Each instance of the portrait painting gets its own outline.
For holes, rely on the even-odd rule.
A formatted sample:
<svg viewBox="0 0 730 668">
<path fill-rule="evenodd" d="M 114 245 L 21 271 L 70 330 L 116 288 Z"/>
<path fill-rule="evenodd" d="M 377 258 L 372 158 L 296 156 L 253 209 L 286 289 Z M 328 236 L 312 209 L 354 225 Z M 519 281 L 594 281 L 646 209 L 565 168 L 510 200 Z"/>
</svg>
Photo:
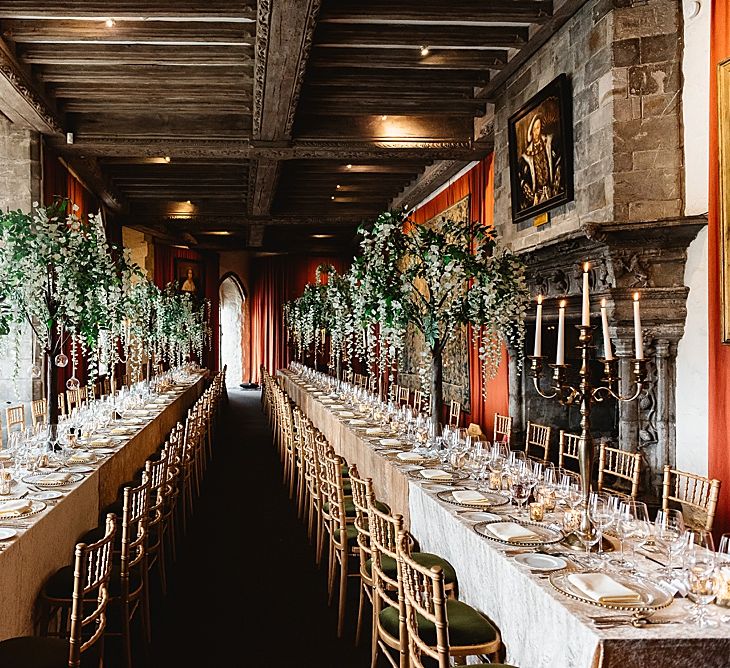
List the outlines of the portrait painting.
<svg viewBox="0 0 730 668">
<path fill-rule="evenodd" d="M 178 291 L 189 294 L 197 300 L 202 300 L 205 295 L 204 270 L 203 263 L 197 260 L 192 260 L 181 258 L 175 258 L 175 280 Z"/>
<path fill-rule="evenodd" d="M 512 217 L 514 223 L 528 219 L 573 200 L 573 171 L 572 104 L 569 80 L 565 74 L 561 74 L 533 97 L 508 119 L 510 181 L 511 185 Z"/>
</svg>

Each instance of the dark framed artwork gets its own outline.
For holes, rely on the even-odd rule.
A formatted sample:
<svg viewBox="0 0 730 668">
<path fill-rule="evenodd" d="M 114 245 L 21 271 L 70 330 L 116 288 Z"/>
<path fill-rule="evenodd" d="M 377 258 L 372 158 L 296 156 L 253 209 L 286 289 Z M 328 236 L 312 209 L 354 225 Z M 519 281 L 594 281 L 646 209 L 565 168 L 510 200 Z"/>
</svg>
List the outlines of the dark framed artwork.
<svg viewBox="0 0 730 668">
<path fill-rule="evenodd" d="M 571 201 L 574 197 L 573 172 L 572 100 L 569 80 L 565 74 L 561 74 L 529 100 L 508 119 L 510 178 L 513 222 L 519 222 Z"/>
<path fill-rule="evenodd" d="M 190 294 L 194 297 L 196 301 L 202 301 L 205 296 L 205 275 L 204 266 L 201 261 L 182 258 L 175 258 L 174 267 L 176 287 L 178 291 Z"/>
</svg>

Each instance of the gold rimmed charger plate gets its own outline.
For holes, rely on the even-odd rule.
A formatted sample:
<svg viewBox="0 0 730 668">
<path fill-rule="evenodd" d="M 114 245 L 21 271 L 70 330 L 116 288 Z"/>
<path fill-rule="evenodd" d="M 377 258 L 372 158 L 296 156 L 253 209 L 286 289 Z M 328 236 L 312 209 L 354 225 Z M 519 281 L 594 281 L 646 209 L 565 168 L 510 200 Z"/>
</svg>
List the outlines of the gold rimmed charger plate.
<svg viewBox="0 0 730 668">
<path fill-rule="evenodd" d="M 4 514 L 0 514 L 0 521 L 12 519 L 18 519 L 32 516 L 44 510 L 47 504 L 45 502 L 37 500 L 30 500 L 31 508 L 26 512 L 16 512 Z M 0 501 L 0 511 L 3 506 L 7 501 Z"/>
<path fill-rule="evenodd" d="M 489 503 L 468 503 L 456 501 L 453 496 L 453 492 L 462 490 L 445 490 L 437 493 L 438 498 L 451 504 L 475 510 L 486 510 L 490 508 L 503 506 L 509 503 L 509 498 L 496 492 L 488 491 L 480 492 L 485 498 L 489 499 Z"/>
<path fill-rule="evenodd" d="M 611 578 L 637 592 L 641 598 L 640 602 L 630 604 L 604 603 L 593 600 L 571 584 L 567 577 L 573 573 L 561 572 L 555 572 L 549 577 L 549 581 L 553 588 L 569 598 L 598 607 L 629 611 L 654 611 L 668 607 L 674 600 L 672 596 L 652 583 L 644 580 L 639 580 L 629 575 L 617 573 L 611 573 Z"/>
<path fill-rule="evenodd" d="M 45 475 L 30 475 L 23 478 L 23 482 L 31 484 L 40 487 L 59 487 L 71 484 L 74 484 L 82 480 L 84 476 L 80 473 L 76 473 L 70 472 L 68 480 L 62 482 L 46 481 L 44 482 Z"/>
<path fill-rule="evenodd" d="M 557 530 L 535 522 L 520 520 L 513 520 L 499 519 L 488 521 L 480 522 L 473 526 L 476 533 L 483 537 L 498 543 L 515 547 L 539 547 L 560 542 L 563 538 L 562 533 Z M 504 540 L 498 537 L 487 528 L 491 525 L 500 523 L 514 523 L 528 528 L 538 536 L 539 540 L 524 540 L 514 541 Z"/>
<path fill-rule="evenodd" d="M 464 472 L 459 472 L 453 473 L 445 472 L 449 477 L 428 478 L 421 474 L 421 471 L 426 470 L 436 470 L 433 468 L 417 468 L 419 469 L 409 471 L 408 475 L 417 480 L 430 483 L 451 483 L 463 481 L 469 478 L 469 474 Z"/>
</svg>

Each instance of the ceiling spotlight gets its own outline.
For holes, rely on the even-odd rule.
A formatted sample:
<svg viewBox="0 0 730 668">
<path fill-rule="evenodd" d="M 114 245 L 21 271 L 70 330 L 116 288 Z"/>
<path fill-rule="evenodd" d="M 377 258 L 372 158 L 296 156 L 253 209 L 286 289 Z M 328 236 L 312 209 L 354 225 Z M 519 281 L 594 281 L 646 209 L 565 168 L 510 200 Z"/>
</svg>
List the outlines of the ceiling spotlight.
<svg viewBox="0 0 730 668">
<path fill-rule="evenodd" d="M 351 164 L 347 164 L 346 167 L 348 170 L 351 169 L 352 169 L 353 165 Z"/>
<path fill-rule="evenodd" d="M 166 163 L 170 163 L 171 162 L 171 158 L 170 156 L 166 156 L 163 158 Z"/>
<path fill-rule="evenodd" d="M 312 233 L 311 238 L 318 239 L 326 239 L 333 238 L 336 236 L 333 234 L 313 234 Z"/>
<path fill-rule="evenodd" d="M 107 28 L 112 28 L 115 26 L 115 22 L 112 18 L 108 18 L 107 20 L 106 18 L 105 24 Z"/>
<path fill-rule="evenodd" d="M 190 200 L 186 200 L 186 204 L 188 205 L 192 205 L 192 201 Z"/>
<path fill-rule="evenodd" d="M 387 115 L 381 115 L 380 118 L 381 121 L 386 121 L 388 117 Z"/>
<path fill-rule="evenodd" d="M 333 196 L 335 195 L 331 196 L 331 200 L 335 200 L 335 196 Z"/>
<path fill-rule="evenodd" d="M 429 55 L 430 51 L 429 46 L 425 45 L 420 48 L 420 55 L 423 57 Z"/>
<path fill-rule="evenodd" d="M 337 184 L 336 187 L 337 190 L 341 189 L 341 185 L 339 184 Z"/>
</svg>

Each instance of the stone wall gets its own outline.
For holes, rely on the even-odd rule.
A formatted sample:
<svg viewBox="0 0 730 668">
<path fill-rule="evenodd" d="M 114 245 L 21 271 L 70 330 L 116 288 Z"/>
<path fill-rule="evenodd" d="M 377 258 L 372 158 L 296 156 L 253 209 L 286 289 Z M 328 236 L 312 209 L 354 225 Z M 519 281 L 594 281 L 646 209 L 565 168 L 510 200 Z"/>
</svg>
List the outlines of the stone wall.
<svg viewBox="0 0 730 668">
<path fill-rule="evenodd" d="M 29 212 L 34 202 L 41 200 L 41 184 L 40 147 L 38 134 L 27 130 L 17 128 L 0 114 L 0 211 L 20 209 Z M 24 327 L 19 334 L 0 338 L 0 406 L 28 402 L 36 396 L 41 396 L 42 386 L 40 380 L 33 381 L 30 374 L 32 347 L 32 335 L 29 327 Z M 18 344 L 19 357 L 16 362 L 16 340 Z M 17 377 L 15 372 L 16 364 L 18 370 Z"/>
<path fill-rule="evenodd" d="M 578 236 L 585 225 L 649 221 L 675 218 L 683 214 L 683 167 L 681 129 L 681 71 L 682 25 L 680 0 L 648 0 L 641 3 L 629 0 L 590 0 L 507 84 L 495 107 L 494 126 L 495 148 L 495 222 L 504 241 L 519 253 L 567 236 Z M 535 228 L 532 220 L 513 225 L 511 215 L 507 120 L 523 104 L 562 72 L 568 75 L 572 84 L 575 200 L 549 212 L 549 223 Z"/>
</svg>

